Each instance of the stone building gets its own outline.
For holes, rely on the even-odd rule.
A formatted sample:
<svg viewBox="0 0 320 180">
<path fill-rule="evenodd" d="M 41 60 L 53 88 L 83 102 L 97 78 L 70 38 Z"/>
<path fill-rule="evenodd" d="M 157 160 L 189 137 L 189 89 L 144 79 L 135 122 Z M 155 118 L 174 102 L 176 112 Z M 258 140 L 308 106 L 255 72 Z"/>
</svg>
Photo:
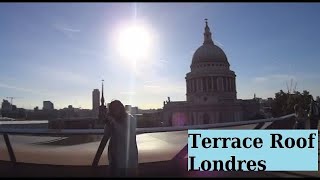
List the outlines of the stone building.
<svg viewBox="0 0 320 180">
<path fill-rule="evenodd" d="M 164 104 L 162 115 L 165 125 L 174 126 L 206 124 L 240 121 L 248 119 L 252 116 L 259 112 L 259 103 L 253 99 L 251 100 L 243 100 L 237 99 L 236 82 L 236 73 L 230 69 L 230 65 L 227 57 L 223 50 L 213 42 L 210 29 L 206 19 L 204 31 L 204 42 L 194 53 L 190 67 L 191 71 L 187 73 L 185 78 L 186 82 L 186 101 L 170 101 L 170 97 Z"/>
</svg>

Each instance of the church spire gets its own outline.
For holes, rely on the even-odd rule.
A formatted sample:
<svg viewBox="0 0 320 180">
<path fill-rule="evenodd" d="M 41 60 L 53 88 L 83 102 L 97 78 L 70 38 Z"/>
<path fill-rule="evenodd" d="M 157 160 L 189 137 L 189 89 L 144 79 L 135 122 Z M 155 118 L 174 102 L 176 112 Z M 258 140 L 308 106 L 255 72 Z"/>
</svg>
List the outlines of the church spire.
<svg viewBox="0 0 320 180">
<path fill-rule="evenodd" d="M 103 88 L 103 81 L 105 80 L 102 80 L 102 91 L 101 102 L 101 106 L 105 105 L 104 104 L 104 100 L 105 101 L 104 99 Z"/>
<path fill-rule="evenodd" d="M 204 43 L 202 44 L 212 44 L 213 45 L 214 44 L 211 36 L 212 35 L 210 31 L 210 28 L 209 28 L 207 20 L 209 19 L 205 19 L 206 27 L 205 25 L 204 39 Z"/>
</svg>

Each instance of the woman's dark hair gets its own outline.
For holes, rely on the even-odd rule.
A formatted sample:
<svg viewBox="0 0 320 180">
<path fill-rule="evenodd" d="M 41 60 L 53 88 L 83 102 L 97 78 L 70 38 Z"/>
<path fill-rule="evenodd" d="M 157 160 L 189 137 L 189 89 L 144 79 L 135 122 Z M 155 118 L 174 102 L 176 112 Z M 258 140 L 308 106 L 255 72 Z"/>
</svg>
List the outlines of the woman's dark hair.
<svg viewBox="0 0 320 180">
<path fill-rule="evenodd" d="M 108 114 L 112 116 L 117 119 L 122 120 L 127 117 L 127 115 L 124 105 L 118 100 L 114 100 L 109 104 L 108 113 Z M 117 109 L 119 109 L 120 113 L 117 115 L 115 115 L 116 108 Z"/>
</svg>

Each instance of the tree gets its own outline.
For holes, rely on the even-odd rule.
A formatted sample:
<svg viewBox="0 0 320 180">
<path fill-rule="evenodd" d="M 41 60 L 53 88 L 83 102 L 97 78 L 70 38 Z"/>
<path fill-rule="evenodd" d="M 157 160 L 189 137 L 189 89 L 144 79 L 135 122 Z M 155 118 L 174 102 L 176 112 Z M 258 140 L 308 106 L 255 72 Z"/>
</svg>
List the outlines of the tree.
<svg viewBox="0 0 320 180">
<path fill-rule="evenodd" d="M 309 92 L 305 90 L 301 93 L 298 91 L 296 91 L 292 93 L 286 93 L 283 91 L 281 89 L 279 93 L 278 91 L 275 95 L 275 98 L 272 104 L 272 113 L 274 117 L 277 117 L 289 114 L 294 113 L 294 105 L 297 104 L 298 104 L 305 110 L 307 109 L 312 97 Z"/>
</svg>

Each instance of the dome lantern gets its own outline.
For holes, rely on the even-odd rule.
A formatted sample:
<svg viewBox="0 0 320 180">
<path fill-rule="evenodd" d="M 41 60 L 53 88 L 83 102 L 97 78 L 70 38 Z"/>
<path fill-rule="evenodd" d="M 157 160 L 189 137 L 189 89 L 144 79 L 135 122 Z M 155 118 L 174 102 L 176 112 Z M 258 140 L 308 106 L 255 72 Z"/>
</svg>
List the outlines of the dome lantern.
<svg viewBox="0 0 320 180">
<path fill-rule="evenodd" d="M 203 36 L 204 34 L 204 41 L 202 45 L 197 49 L 193 55 L 192 59 L 192 63 L 191 66 L 200 63 L 222 63 L 227 65 L 228 67 L 229 65 L 229 63 L 226 56 L 224 52 L 221 48 L 214 44 L 214 43 L 211 36 L 212 34 L 208 25 L 207 19 L 205 19 L 205 26 Z"/>
<path fill-rule="evenodd" d="M 209 28 L 207 20 L 209 19 L 205 19 L 205 23 L 206 23 L 204 35 L 204 40 L 203 44 L 212 44 L 213 45 L 214 44 L 211 36 L 213 34 L 210 32 L 210 28 Z"/>
</svg>

